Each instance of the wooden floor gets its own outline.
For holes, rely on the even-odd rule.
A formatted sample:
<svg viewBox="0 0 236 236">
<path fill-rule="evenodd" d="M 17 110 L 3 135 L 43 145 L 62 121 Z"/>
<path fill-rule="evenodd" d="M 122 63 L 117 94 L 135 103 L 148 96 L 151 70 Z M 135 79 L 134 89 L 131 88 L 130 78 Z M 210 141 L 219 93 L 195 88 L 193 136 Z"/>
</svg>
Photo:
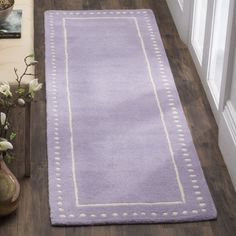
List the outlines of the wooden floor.
<svg viewBox="0 0 236 236">
<path fill-rule="evenodd" d="M 19 208 L 16 213 L 6 218 L 0 219 L 0 236 L 64 236 L 77 235 L 96 236 L 100 235 L 105 236 L 142 236 L 156 235 L 175 236 L 183 236 L 187 235 L 196 236 L 230 236 L 236 235 L 236 195 L 234 191 L 226 168 L 217 144 L 217 127 L 194 65 L 187 48 L 180 40 L 166 4 L 164 0 L 65 0 L 39 0 L 35 2 L 35 40 L 36 58 L 40 61 L 38 69 L 38 75 L 41 81 L 44 81 L 44 37 L 43 14 L 45 10 L 52 9 L 106 9 L 151 8 L 155 13 L 158 24 L 174 76 L 175 80 L 198 154 L 211 192 L 218 211 L 218 219 L 214 221 L 192 223 L 172 224 L 132 225 L 103 226 L 83 227 L 51 227 L 49 216 L 47 176 L 46 131 L 45 91 L 42 91 L 38 99 L 38 102 L 33 105 L 32 144 L 32 177 L 29 179 L 23 177 L 24 170 L 23 161 L 24 152 L 22 142 L 23 133 L 17 137 L 17 159 L 11 164 L 11 168 L 20 181 L 22 189 L 22 195 Z M 15 117 L 15 122 L 18 132 L 22 133 L 22 115 Z"/>
</svg>

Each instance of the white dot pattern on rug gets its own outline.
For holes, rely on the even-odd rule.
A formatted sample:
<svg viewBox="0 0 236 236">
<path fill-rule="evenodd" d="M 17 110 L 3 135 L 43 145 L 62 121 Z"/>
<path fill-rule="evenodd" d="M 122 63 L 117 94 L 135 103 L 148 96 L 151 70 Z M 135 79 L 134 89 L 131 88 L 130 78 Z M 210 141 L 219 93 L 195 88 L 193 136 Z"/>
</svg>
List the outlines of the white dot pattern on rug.
<svg viewBox="0 0 236 236">
<path fill-rule="evenodd" d="M 80 213 L 77 217 L 84 218 L 88 217 L 93 218 L 101 217 L 102 218 L 113 217 L 117 218 L 118 216 L 122 217 L 126 217 L 130 215 L 132 216 L 139 217 L 146 216 L 157 217 L 161 215 L 164 216 L 172 215 L 173 216 L 178 216 L 179 214 L 186 215 L 190 214 L 194 214 L 194 215 L 199 213 L 199 210 L 194 209 L 196 210 L 177 212 L 178 211 L 168 212 L 137 212 L 129 213 L 125 212 L 121 214 L 115 213 L 108 214 L 106 213 L 96 214 L 92 214 Z M 76 217 L 77 216 L 73 214 L 69 214 L 68 217 L 72 218 Z M 204 212 L 208 211 L 204 208 L 203 207 L 200 211 Z M 65 214 L 61 214 L 60 218 L 61 217 L 63 218 L 67 217 Z M 61 212 L 65 212 L 63 208 L 59 208 L 60 213 Z"/>
<path fill-rule="evenodd" d="M 53 117 L 54 133 L 54 160 L 56 165 L 55 170 L 56 181 L 57 181 L 56 185 L 58 195 L 57 200 L 58 210 L 60 218 L 67 218 L 65 217 L 73 218 L 77 217 L 84 218 L 88 217 L 93 218 L 102 217 L 100 218 L 113 217 L 126 217 L 130 215 L 136 217 L 149 217 L 147 216 L 158 217 L 159 215 L 166 216 L 170 215 L 174 216 L 192 214 L 197 214 L 200 212 L 206 212 L 206 204 L 201 194 L 200 187 L 198 184 L 197 176 L 191 162 L 189 151 L 185 142 L 185 134 L 182 125 L 180 124 L 180 119 L 172 88 L 173 84 L 168 79 L 170 72 L 166 64 L 165 58 L 162 54 L 160 48 L 159 48 L 155 30 L 152 26 L 152 19 L 147 15 L 147 11 L 143 11 L 117 11 L 83 12 L 58 12 L 49 14 L 50 38 L 51 64 L 52 68 L 51 75 L 51 85 L 53 109 L 52 110 L 54 113 Z M 194 195 L 200 209 L 193 209 L 189 211 L 185 210 L 184 211 L 156 212 L 127 212 L 119 213 L 115 212 L 111 213 L 102 212 L 99 214 L 90 213 L 90 214 L 81 212 L 78 215 L 74 214 L 61 214 L 65 212 L 63 201 L 62 182 L 60 177 L 61 175 L 61 155 L 60 150 L 61 148 L 60 143 L 61 143 L 58 130 L 60 130 L 60 121 L 58 113 L 59 108 L 58 105 L 58 98 L 57 83 L 56 79 L 57 75 L 57 51 L 55 45 L 54 15 L 76 15 L 74 16 L 84 15 L 92 16 L 97 15 L 102 15 L 106 18 L 106 15 L 121 15 L 119 16 L 134 15 L 132 16 L 143 14 L 145 15 L 144 19 L 146 23 L 147 31 L 149 32 L 149 36 L 158 67 L 160 80 L 165 91 L 169 107 L 172 112 L 173 125 L 175 125 L 176 129 L 181 152 L 182 152 L 183 162 L 185 164 L 186 170 L 189 174 L 189 180 L 192 185 Z"/>
<path fill-rule="evenodd" d="M 56 78 L 57 74 L 56 57 L 56 53 L 55 42 L 54 44 L 55 39 L 54 20 L 53 16 L 52 14 L 49 21 L 50 27 L 50 40 L 51 60 L 52 67 L 51 80 L 51 85 L 53 94 L 54 94 L 52 102 L 53 103 L 53 107 L 52 111 L 54 112 L 54 121 L 53 119 L 54 130 L 58 130 L 59 124 L 58 106 L 57 93 L 57 85 Z M 54 157 L 55 163 L 57 167 L 55 168 L 55 172 L 57 184 L 56 185 L 57 189 L 61 189 L 56 192 L 59 194 L 57 198 L 58 199 L 57 203 L 59 212 L 63 212 L 66 211 L 62 207 L 63 204 L 62 199 L 63 201 L 62 195 L 61 197 L 62 192 L 61 190 L 62 186 L 61 177 L 60 179 L 61 174 L 60 173 L 61 169 L 59 166 L 62 164 L 60 162 L 61 158 L 59 150 L 61 149 L 60 146 L 60 139 L 59 134 L 58 132 L 54 132 L 54 149 L 56 150 L 54 153 Z M 62 218 L 66 218 L 65 214 L 58 215 Z"/>
</svg>

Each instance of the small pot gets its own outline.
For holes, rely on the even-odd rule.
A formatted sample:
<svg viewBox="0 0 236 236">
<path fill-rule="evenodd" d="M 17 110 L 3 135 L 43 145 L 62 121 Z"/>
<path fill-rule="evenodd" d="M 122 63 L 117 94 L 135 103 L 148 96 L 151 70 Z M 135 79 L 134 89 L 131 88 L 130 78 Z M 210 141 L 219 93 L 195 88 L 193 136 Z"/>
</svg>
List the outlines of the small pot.
<svg viewBox="0 0 236 236">
<path fill-rule="evenodd" d="M 0 10 L 0 23 L 3 21 L 9 16 L 13 9 L 14 3 L 14 1 L 13 1 L 11 6 L 3 10 Z"/>
</svg>

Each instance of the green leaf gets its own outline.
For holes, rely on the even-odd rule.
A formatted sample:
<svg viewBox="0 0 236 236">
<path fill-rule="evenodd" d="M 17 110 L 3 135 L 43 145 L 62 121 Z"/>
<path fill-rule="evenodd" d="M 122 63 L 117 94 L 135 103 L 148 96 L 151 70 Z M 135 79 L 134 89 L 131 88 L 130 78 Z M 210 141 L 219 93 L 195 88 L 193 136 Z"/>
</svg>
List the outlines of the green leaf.
<svg viewBox="0 0 236 236">
<path fill-rule="evenodd" d="M 11 142 L 14 138 L 15 140 L 16 134 L 17 133 L 12 132 L 10 135 L 10 140 Z"/>
<path fill-rule="evenodd" d="M 25 88 L 20 87 L 20 88 L 17 89 L 16 93 L 20 94 L 21 95 L 25 93 Z"/>
<path fill-rule="evenodd" d="M 14 158 L 15 157 L 11 154 L 7 152 L 6 153 L 5 157 L 4 155 L 4 160 L 9 164 Z"/>
</svg>

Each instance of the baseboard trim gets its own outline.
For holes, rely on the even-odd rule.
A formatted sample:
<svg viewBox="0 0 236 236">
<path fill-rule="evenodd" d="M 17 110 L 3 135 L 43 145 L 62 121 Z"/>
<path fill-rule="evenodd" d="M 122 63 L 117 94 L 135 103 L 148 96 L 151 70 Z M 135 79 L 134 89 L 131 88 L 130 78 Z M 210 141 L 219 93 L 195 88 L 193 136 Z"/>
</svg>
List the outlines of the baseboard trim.
<svg viewBox="0 0 236 236">
<path fill-rule="evenodd" d="M 229 100 L 226 104 L 225 108 L 220 118 L 219 133 L 219 146 L 221 150 L 224 159 L 230 175 L 236 192 L 236 139 L 236 113 L 230 101 Z"/>
</svg>

